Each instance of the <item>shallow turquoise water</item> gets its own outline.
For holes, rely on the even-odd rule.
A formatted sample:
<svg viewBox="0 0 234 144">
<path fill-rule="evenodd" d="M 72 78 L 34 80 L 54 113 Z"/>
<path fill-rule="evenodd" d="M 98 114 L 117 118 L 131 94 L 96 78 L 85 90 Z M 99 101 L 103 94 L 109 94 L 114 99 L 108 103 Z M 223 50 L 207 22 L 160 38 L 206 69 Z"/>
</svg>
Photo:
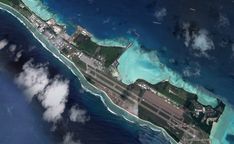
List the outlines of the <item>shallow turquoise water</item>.
<svg viewBox="0 0 234 144">
<path fill-rule="evenodd" d="M 129 84 L 133 82 L 139 78 L 144 79 L 152 83 L 156 83 L 164 80 L 168 80 L 176 86 L 181 87 L 190 92 L 198 95 L 200 102 L 206 105 L 210 105 L 214 106 L 217 104 L 217 100 L 211 96 L 215 96 L 203 88 L 196 85 L 192 85 L 183 80 L 182 77 L 171 70 L 161 63 L 156 55 L 156 52 L 151 52 L 149 53 L 141 50 L 139 45 L 136 41 L 133 46 L 124 53 L 119 60 L 120 64 L 118 68 L 123 82 Z M 234 115 L 232 109 L 228 108 L 230 110 L 225 110 L 225 113 L 222 119 L 218 122 L 217 127 L 212 130 L 212 135 L 213 135 L 212 139 L 219 138 L 225 139 L 227 131 L 230 133 L 234 134 L 232 130 L 226 129 L 226 132 L 223 132 L 225 127 L 222 127 L 222 123 L 230 122 L 234 119 L 230 115 Z M 31 0 L 29 5 L 34 12 L 39 13 L 41 8 L 48 8 L 43 5 L 37 1 L 41 0 Z M 111 41 L 105 40 L 105 42 L 99 41 L 95 39 L 97 41 L 101 44 L 109 45 L 116 44 L 116 42 L 112 40 Z M 52 14 L 48 9 L 42 16 L 42 17 L 46 18 L 48 15 L 53 16 L 53 12 Z M 230 128 L 229 124 L 226 128 Z M 223 141 L 220 143 L 228 143 Z"/>
<path fill-rule="evenodd" d="M 200 90 L 198 86 L 194 86 L 184 81 L 183 80 L 179 75 L 175 73 L 160 62 L 158 58 L 156 56 L 156 52 L 152 52 L 148 53 L 143 50 L 141 50 L 139 45 L 136 41 L 131 48 L 129 48 L 121 57 L 120 56 L 118 69 L 123 82 L 127 84 L 129 84 L 133 83 L 138 79 L 143 79 L 153 84 L 160 83 L 158 82 L 164 81 L 168 81 L 172 84 L 178 87 L 185 89 L 185 90 L 198 95 L 198 101 L 205 105 L 210 105 L 214 107 L 217 105 L 217 99 L 209 96 L 209 93 L 201 89 Z"/>
<path fill-rule="evenodd" d="M 154 141 L 161 143 L 160 141 L 165 140 L 171 141 L 172 143 L 174 142 L 166 133 L 163 129 L 159 128 L 148 122 L 143 121 L 127 113 L 127 112 L 120 108 L 114 105 L 110 99 L 105 95 L 105 93 L 97 89 L 91 85 L 85 80 L 83 76 L 79 71 L 74 65 L 73 63 L 72 63 L 59 53 L 58 49 L 57 49 L 50 44 L 48 42 L 36 29 L 31 26 L 25 18 L 24 18 L 18 13 L 5 6 L 0 6 L 8 10 L 22 22 L 33 34 L 42 45 L 43 47 L 49 51 L 57 58 L 59 58 L 53 62 L 59 63 L 58 59 L 67 66 L 71 71 L 70 74 L 73 73 L 72 77 L 76 77 L 73 75 L 76 75 L 79 79 L 81 83 L 83 88 L 92 93 L 92 96 L 89 92 L 89 96 L 87 95 L 82 98 L 83 101 L 92 109 L 109 112 L 108 113 L 117 118 L 122 120 L 121 124 L 132 124 L 131 131 L 135 129 L 137 127 L 140 130 L 136 130 L 136 134 L 132 135 L 137 139 L 138 137 L 137 133 L 138 134 L 140 134 L 142 129 L 144 134 L 143 133 L 142 138 L 139 138 L 140 140 L 136 140 L 136 142 L 145 143 L 156 142 Z M 89 104 L 92 102 L 96 103 L 95 102 L 100 104 L 100 98 L 105 107 L 98 107 L 98 106 L 94 108 L 94 104 Z M 95 97 L 93 95 L 97 95 L 96 96 L 100 97 L 99 102 L 93 101 L 91 97 Z M 107 120 L 107 121 L 115 123 L 117 121 L 111 120 L 111 117 L 105 119 Z M 86 140 L 91 141 L 95 141 L 95 138 L 92 139 L 85 136 Z M 116 138 L 117 137 L 110 137 L 103 133 L 109 140 Z M 102 127 L 100 127 L 106 129 L 105 125 L 109 122 L 104 122 Z M 68 70 L 62 69 L 58 70 L 65 73 Z M 107 116 L 107 114 L 103 112 L 103 116 Z M 44 54 L 41 59 L 45 59 Z M 102 141 L 102 137 L 101 137 L 99 141 L 101 142 Z M 79 85 L 75 88 L 80 88 L 80 85 Z M 77 92 L 74 92 L 74 95 L 77 95 Z M 111 128 L 118 127 L 118 126 L 115 125 L 115 126 Z M 94 115 L 97 116 L 96 114 L 98 114 L 94 112 Z M 149 130 L 151 133 L 146 132 Z M 103 141 L 105 141 L 104 138 L 106 137 L 103 137 Z M 75 98 L 79 99 L 79 98 L 75 96 Z M 122 141 L 122 138 L 118 140 Z M 46 59 L 50 58 L 52 57 L 46 57 L 48 58 Z M 60 65 L 65 66 L 60 63 Z M 74 90 L 79 91 L 79 89 Z M 100 124 L 95 123 L 98 125 Z M 82 130 L 85 131 L 86 129 Z M 114 135 L 109 134 L 112 136 Z M 133 125 L 137 126 L 135 127 Z M 103 130 L 102 129 L 101 134 Z M 35 55 L 38 56 L 40 55 Z M 94 121 L 94 116 L 93 119 Z"/>
<path fill-rule="evenodd" d="M 52 13 L 48 11 L 48 8 L 44 5 L 43 4 L 40 0 L 22 0 L 23 3 L 28 7 L 36 14 L 44 20 L 48 20 L 52 18 L 56 19 L 56 21 L 62 23 L 58 16 L 57 15 Z"/>
<path fill-rule="evenodd" d="M 182 77 L 177 74 L 173 72 L 162 64 L 161 63 L 157 58 L 157 54 L 153 52 L 149 53 L 144 52 L 140 53 L 140 45 L 134 40 L 133 39 L 134 43 L 130 50 L 126 51 L 124 55 L 121 56 L 119 62 L 120 62 L 120 66 L 118 68 L 121 78 L 124 83 L 129 84 L 134 82 L 138 79 L 144 79 L 149 82 L 153 84 L 157 83 L 164 80 L 168 80 L 174 85 L 181 88 L 184 88 L 185 90 L 198 95 L 199 100 L 202 104 L 206 105 L 210 105 L 214 107 L 217 105 L 217 101 L 215 97 L 210 97 L 210 95 L 215 96 L 204 89 L 203 89 L 197 86 L 192 85 L 183 81 Z M 56 18 L 58 20 L 58 16 L 54 17 L 56 16 L 51 12 L 48 9 L 40 0 L 23 0 L 24 3 L 39 16 L 44 19 Z M 101 40 L 94 38 L 93 39 L 94 41 L 98 43 L 103 45 L 126 46 L 126 42 L 124 41 L 119 41 L 104 39 L 106 40 Z M 137 61 L 139 57 L 143 58 L 139 61 Z"/>
<path fill-rule="evenodd" d="M 210 139 L 212 140 L 212 144 L 232 144 L 232 142 L 227 140 L 226 137 L 228 135 L 233 135 L 234 133 L 234 110 L 229 107 L 226 107 L 223 114 L 220 118 L 219 122 L 213 127 L 211 132 Z"/>
</svg>

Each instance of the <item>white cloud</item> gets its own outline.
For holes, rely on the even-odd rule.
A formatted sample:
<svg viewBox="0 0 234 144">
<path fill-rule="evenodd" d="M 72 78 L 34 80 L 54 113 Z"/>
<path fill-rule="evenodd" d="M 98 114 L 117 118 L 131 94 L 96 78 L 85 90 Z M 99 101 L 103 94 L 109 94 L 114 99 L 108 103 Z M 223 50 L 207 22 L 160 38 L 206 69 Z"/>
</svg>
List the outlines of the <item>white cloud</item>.
<svg viewBox="0 0 234 144">
<path fill-rule="evenodd" d="M 190 66 L 186 67 L 183 71 L 183 75 L 186 77 L 196 76 L 200 76 L 200 69 L 195 67 L 188 67 Z"/>
<path fill-rule="evenodd" d="M 84 124 L 86 122 L 90 120 L 90 118 L 91 117 L 87 116 L 87 112 L 86 111 L 81 109 L 77 106 L 73 106 L 70 110 L 70 120 L 73 122 L 79 122 Z"/>
<path fill-rule="evenodd" d="M 31 60 L 29 61 L 23 65 L 23 72 L 22 72 L 17 76 L 15 80 L 17 85 L 22 88 L 24 89 L 24 91 L 30 100 L 35 96 L 42 92 L 48 84 L 49 82 L 48 73 L 47 68 L 41 65 L 33 65 Z"/>
<path fill-rule="evenodd" d="M 211 50 L 215 48 L 214 44 L 211 38 L 210 39 L 207 31 L 203 29 L 204 30 L 199 30 L 198 34 L 194 35 L 192 44 L 192 48 L 195 50 L 198 50 L 200 53 L 201 54 L 205 56 L 208 56 L 207 51 Z"/>
<path fill-rule="evenodd" d="M 11 53 L 15 52 L 15 51 L 17 47 L 15 44 L 11 44 L 9 47 L 10 52 L 13 52 Z"/>
<path fill-rule="evenodd" d="M 185 39 L 185 42 L 184 43 L 186 47 L 188 47 L 191 41 L 191 37 L 189 31 L 190 24 L 189 23 L 185 23 L 183 24 L 183 28 L 185 31 L 184 35 Z"/>
<path fill-rule="evenodd" d="M 221 27 L 225 27 L 230 25 L 230 21 L 229 20 L 225 15 L 221 14 L 219 16 L 218 26 Z"/>
<path fill-rule="evenodd" d="M 18 62 L 22 55 L 23 50 L 22 50 L 18 52 L 17 51 L 14 61 L 17 62 Z"/>
<path fill-rule="evenodd" d="M 22 88 L 27 96 L 28 96 L 29 100 L 36 96 L 37 97 L 39 101 L 41 101 L 43 107 L 46 109 L 43 115 L 43 117 L 46 121 L 51 122 L 56 122 L 61 118 L 61 114 L 62 114 L 65 108 L 65 104 L 67 100 L 66 100 L 69 93 L 69 83 L 67 80 L 63 80 L 58 76 L 57 76 L 53 79 L 49 80 L 49 74 L 46 66 L 44 65 L 34 65 L 32 64 L 32 60 L 29 61 L 23 65 L 23 72 L 22 72 L 17 76 L 15 80 L 17 85 Z"/>
<path fill-rule="evenodd" d="M 154 14 L 154 17 L 159 21 L 161 21 L 167 14 L 167 9 L 166 8 L 162 8 L 157 10 L 156 10 Z"/>
<path fill-rule="evenodd" d="M 103 20 L 103 24 L 105 24 L 109 23 L 111 19 L 110 18 L 109 16 L 107 19 Z"/>
<path fill-rule="evenodd" d="M 7 47 L 8 41 L 7 39 L 3 39 L 1 40 L 0 41 L 0 50 L 4 48 L 6 45 Z"/>
<path fill-rule="evenodd" d="M 62 80 L 58 78 L 55 78 L 51 84 L 47 86 L 43 93 L 40 94 L 38 98 L 42 103 L 43 107 L 47 109 L 46 110 L 43 115 L 43 118 L 47 121 L 51 122 L 55 122 L 60 119 L 61 119 L 62 116 L 60 115 L 62 114 L 64 110 L 67 97 L 69 93 L 69 82 L 66 80 Z"/>
<path fill-rule="evenodd" d="M 234 56 L 234 44 L 232 44 L 232 56 Z"/>
<path fill-rule="evenodd" d="M 197 31 L 193 28 L 191 28 L 191 24 L 189 23 L 183 23 L 182 27 L 184 39 L 185 39 L 184 43 L 186 47 L 191 47 L 193 51 L 195 56 L 202 56 L 209 57 L 209 56 L 207 52 L 216 48 L 215 47 L 213 40 L 209 37 L 209 33 L 208 31 L 204 29 L 199 29 L 201 30 Z M 194 29 L 193 31 L 190 29 Z"/>
<path fill-rule="evenodd" d="M 73 140 L 73 134 L 71 133 L 67 133 L 63 138 L 63 143 L 61 144 L 80 144 L 82 143 L 78 140 L 74 141 L 76 140 Z"/>
</svg>

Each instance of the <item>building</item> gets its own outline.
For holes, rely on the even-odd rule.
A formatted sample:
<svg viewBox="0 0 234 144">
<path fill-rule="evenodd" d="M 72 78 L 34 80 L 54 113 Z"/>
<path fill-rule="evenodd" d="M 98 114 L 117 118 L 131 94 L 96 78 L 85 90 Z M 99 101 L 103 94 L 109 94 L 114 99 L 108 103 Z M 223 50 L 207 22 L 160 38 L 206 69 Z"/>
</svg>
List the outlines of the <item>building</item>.
<svg viewBox="0 0 234 144">
<path fill-rule="evenodd" d="M 46 23 L 50 26 L 52 26 L 56 25 L 56 21 L 52 18 L 53 19 L 49 19 Z"/>
</svg>

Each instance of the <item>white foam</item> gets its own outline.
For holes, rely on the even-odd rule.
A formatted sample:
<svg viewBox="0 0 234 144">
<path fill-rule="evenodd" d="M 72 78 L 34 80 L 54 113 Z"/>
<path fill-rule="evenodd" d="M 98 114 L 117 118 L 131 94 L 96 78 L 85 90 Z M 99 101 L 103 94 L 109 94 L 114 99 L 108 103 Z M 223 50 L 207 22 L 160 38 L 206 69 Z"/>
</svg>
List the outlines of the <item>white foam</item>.
<svg viewBox="0 0 234 144">
<path fill-rule="evenodd" d="M 48 9 L 49 8 L 44 5 L 43 4 L 41 0 L 22 0 L 23 3 L 29 8 L 31 8 L 29 9 L 33 11 L 33 12 L 44 20 L 48 20 L 52 18 L 54 18 L 59 22 L 61 22 L 58 16 L 57 16 L 48 10 Z"/>
<path fill-rule="evenodd" d="M 81 83 L 83 88 L 87 91 L 91 93 L 96 96 L 99 96 L 104 104 L 108 107 L 108 110 L 110 110 L 116 114 L 123 117 L 124 116 L 128 116 L 128 120 L 130 120 L 130 119 L 140 124 L 145 124 L 151 129 L 155 131 L 161 131 L 166 138 L 172 143 L 176 143 L 176 142 L 164 129 L 153 124 L 147 121 L 143 120 L 128 112 L 122 108 L 117 105 L 114 104 L 104 91 L 98 89 L 89 83 L 85 86 L 83 85 L 84 81 L 84 77 L 80 71 L 76 68 L 74 63 L 69 60 L 64 56 L 59 53 L 58 49 L 55 48 L 50 45 L 45 39 L 42 43 L 43 35 L 41 34 L 32 27 L 28 20 L 19 13 L 10 7 L 0 2 L 1 7 L 0 8 L 1 9 L 8 12 L 9 13 L 18 19 L 33 35 L 42 45 L 45 49 L 52 53 L 53 55 L 54 56 L 69 68 L 72 72 L 72 73 L 78 77 Z M 88 87 L 94 88 L 94 89 L 96 92 L 91 91 Z M 103 94 L 96 94 L 98 93 L 102 92 L 101 93 Z M 41 39 L 38 38 L 40 35 Z M 50 49 L 49 48 L 49 47 L 53 49 L 52 50 Z M 37 33 L 37 37 L 36 35 L 35 33 Z M 47 43 L 48 45 L 44 44 Z M 70 67 L 74 66 L 73 67 L 73 68 Z"/>
<path fill-rule="evenodd" d="M 140 48 L 139 42 L 135 41 L 134 42 L 131 47 L 124 52 L 120 57 L 118 61 L 119 61 L 119 63 L 118 70 L 123 83 L 127 84 L 131 84 L 133 83 L 138 79 L 143 79 L 153 84 L 156 84 L 163 81 L 168 81 L 175 86 L 183 89 L 191 93 L 198 95 L 198 101 L 205 105 L 210 105 L 214 107 L 217 106 L 217 100 L 212 93 L 210 93 L 205 89 L 201 87 L 193 85 L 189 83 L 184 81 L 180 75 L 174 72 L 163 64 L 162 64 L 157 56 L 157 52 L 156 51 L 146 52 Z"/>
</svg>

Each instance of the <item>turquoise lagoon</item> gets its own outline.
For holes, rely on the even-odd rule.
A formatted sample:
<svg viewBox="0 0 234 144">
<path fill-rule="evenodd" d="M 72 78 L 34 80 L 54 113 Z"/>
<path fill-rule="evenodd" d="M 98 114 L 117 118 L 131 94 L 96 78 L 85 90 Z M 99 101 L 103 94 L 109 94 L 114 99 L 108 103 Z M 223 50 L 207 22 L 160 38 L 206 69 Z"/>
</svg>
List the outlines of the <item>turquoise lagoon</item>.
<svg viewBox="0 0 234 144">
<path fill-rule="evenodd" d="M 118 70 L 120 74 L 120 76 L 122 80 L 125 84 L 129 84 L 133 83 L 138 79 L 143 79 L 153 84 L 156 84 L 163 81 L 168 81 L 172 84 L 180 88 L 182 88 L 191 93 L 199 95 L 198 96 L 198 101 L 205 105 L 210 105 L 214 108 L 217 104 L 217 99 L 214 97 L 208 96 L 212 93 L 210 93 L 204 89 L 201 88 L 201 87 L 190 84 L 184 81 L 181 76 L 175 73 L 168 68 L 160 62 L 159 58 L 157 56 L 157 52 L 155 51 L 147 52 L 141 49 L 140 50 L 140 45 L 135 41 L 132 46 L 131 48 L 127 49 L 125 53 L 120 57 L 119 62 Z"/>
<path fill-rule="evenodd" d="M 226 140 L 226 136 L 234 134 L 234 111 L 230 106 L 226 106 L 224 111 L 219 120 L 218 123 L 217 123 L 213 125 L 210 137 L 212 144 L 232 144 Z"/>
<path fill-rule="evenodd" d="M 168 81 L 172 84 L 194 94 L 198 95 L 198 101 L 205 105 L 210 105 L 214 107 L 217 105 L 217 101 L 216 96 L 208 91 L 202 87 L 197 85 L 191 84 L 183 80 L 181 76 L 171 70 L 163 64 L 162 64 L 157 56 L 157 52 L 155 51 L 147 52 L 141 49 L 139 43 L 135 39 L 130 38 L 134 44 L 119 58 L 119 64 L 118 69 L 120 76 L 122 80 L 125 84 L 129 84 L 133 83 L 138 79 L 143 79 L 153 84 L 163 81 Z M 223 114 L 218 122 L 213 126 L 210 137 L 213 144 L 229 144 L 225 139 L 228 134 L 234 134 L 234 129 L 233 131 L 234 123 L 234 112 L 231 106 L 227 105 Z M 54 18 L 59 19 L 57 15 L 53 14 L 48 7 L 44 6 L 40 0 L 23 0 L 28 7 L 42 18 L 45 19 Z M 92 39 L 99 44 L 108 45 L 126 46 L 127 43 L 122 41 L 108 40 L 109 39 L 101 40 L 93 37 Z"/>
<path fill-rule="evenodd" d="M 129 41 L 123 38 L 115 39 L 106 39 L 102 40 L 94 37 L 93 35 L 92 40 L 95 42 L 102 45 L 111 46 L 119 46 L 126 47 L 129 42 L 133 43 L 131 47 L 120 57 L 119 62 L 120 64 L 118 68 L 122 81 L 126 84 L 134 83 L 138 79 L 143 79 L 153 84 L 163 81 L 168 80 L 172 84 L 178 87 L 183 88 L 187 91 L 198 95 L 200 102 L 205 105 L 210 105 L 214 107 L 217 105 L 217 100 L 212 93 L 210 93 L 201 87 L 192 85 L 182 80 L 182 77 L 172 71 L 163 65 L 157 57 L 156 51 L 151 52 L 147 53 L 140 49 L 140 45 L 137 41 L 132 38 L 131 37 Z M 47 20 L 51 18 L 56 18 L 54 19 L 59 20 L 59 16 L 50 11 L 50 9 L 44 5 L 40 0 L 23 0 L 26 6 L 27 6 L 35 13 L 43 19 Z"/>
<path fill-rule="evenodd" d="M 168 135 L 166 131 L 160 127 L 158 127 L 147 121 L 142 120 L 131 114 L 126 111 L 120 107 L 114 104 L 111 100 L 106 94 L 106 93 L 98 89 L 89 83 L 88 82 L 84 77 L 77 67 L 75 67 L 75 64 L 62 55 L 60 54 L 59 50 L 49 43 L 42 34 L 39 33 L 29 22 L 29 21 L 16 11 L 8 6 L 4 4 L 0 3 L 0 10 L 4 10 L 8 12 L 18 19 L 20 22 L 24 24 L 27 28 L 33 35 L 42 45 L 45 49 L 52 53 L 54 57 L 55 57 L 64 64 L 70 69 L 72 73 L 78 77 L 81 83 L 81 86 L 88 92 L 89 92 L 94 95 L 100 97 L 100 98 L 109 111 L 114 114 L 122 117 L 127 121 L 131 123 L 135 123 L 139 125 L 143 128 L 147 127 L 154 131 L 155 132 L 159 132 L 171 143 L 176 143 L 174 139 L 169 135 Z M 109 41 L 108 43 L 105 44 L 109 44 Z M 119 42 L 115 43 L 118 44 Z"/>
<path fill-rule="evenodd" d="M 144 50 L 140 49 L 139 45 L 136 41 L 133 46 L 133 47 L 129 48 L 121 57 L 120 56 L 118 69 L 123 82 L 127 84 L 133 83 L 138 79 L 143 79 L 153 84 L 158 83 L 162 81 L 168 81 L 172 84 L 194 94 L 198 94 L 198 101 L 205 105 L 210 105 L 214 107 L 217 105 L 217 100 L 214 96 L 209 96 L 213 94 L 198 86 L 193 85 L 186 82 L 177 74 L 172 71 L 161 63 L 160 62 L 156 55 L 156 52 L 145 52 Z M 230 144 L 226 141 L 226 137 L 229 133 L 230 135 L 234 134 L 234 110 L 228 104 L 218 122 L 212 128 L 210 137 L 212 144 Z"/>
<path fill-rule="evenodd" d="M 43 4 L 40 0 L 22 0 L 25 5 L 31 9 L 29 10 L 31 10 L 41 18 L 44 20 L 49 20 L 51 18 L 55 18 L 57 22 L 58 21 L 60 23 L 62 23 L 58 16 L 57 15 L 52 13 L 48 11 L 48 7 L 47 7 L 44 5 Z"/>
</svg>

